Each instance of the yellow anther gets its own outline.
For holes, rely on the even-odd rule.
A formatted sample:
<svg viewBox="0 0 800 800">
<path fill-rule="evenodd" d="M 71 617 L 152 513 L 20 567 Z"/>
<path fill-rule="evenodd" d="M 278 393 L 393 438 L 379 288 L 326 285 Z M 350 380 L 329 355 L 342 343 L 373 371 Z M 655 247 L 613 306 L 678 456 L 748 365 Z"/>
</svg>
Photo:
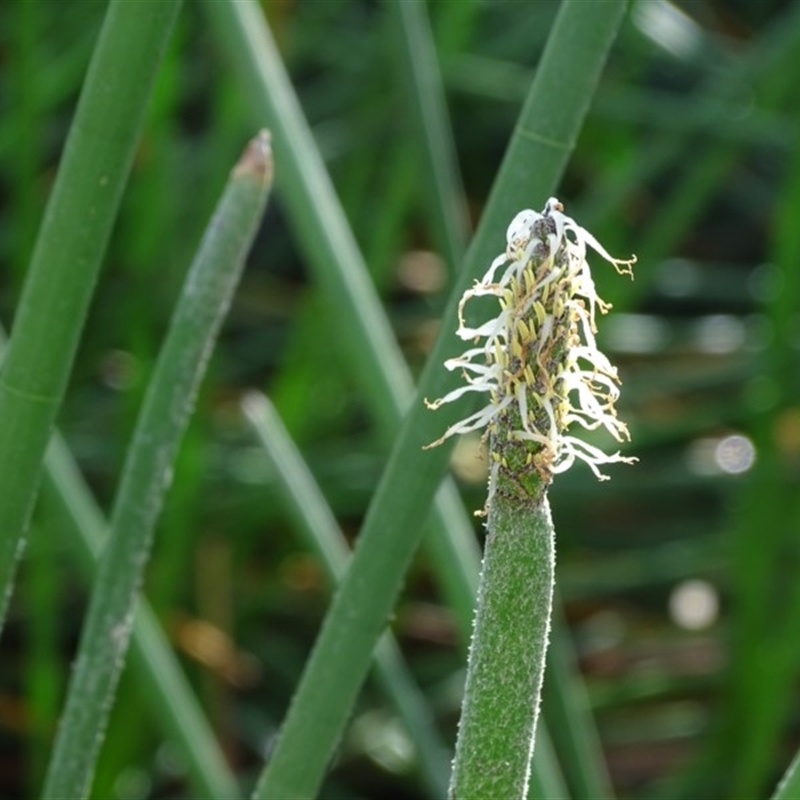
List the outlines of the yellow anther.
<svg viewBox="0 0 800 800">
<path fill-rule="evenodd" d="M 538 301 L 534 301 L 533 305 L 533 309 L 537 319 L 539 326 L 543 325 L 547 315 L 543 304 Z"/>
<path fill-rule="evenodd" d="M 495 341 L 494 350 L 495 362 L 503 367 L 505 365 L 507 360 L 506 356 L 506 352 L 499 341 Z"/>
<path fill-rule="evenodd" d="M 536 283 L 536 279 L 532 268 L 530 262 L 526 268 L 523 273 L 525 283 L 526 295 L 533 294 Z"/>
</svg>

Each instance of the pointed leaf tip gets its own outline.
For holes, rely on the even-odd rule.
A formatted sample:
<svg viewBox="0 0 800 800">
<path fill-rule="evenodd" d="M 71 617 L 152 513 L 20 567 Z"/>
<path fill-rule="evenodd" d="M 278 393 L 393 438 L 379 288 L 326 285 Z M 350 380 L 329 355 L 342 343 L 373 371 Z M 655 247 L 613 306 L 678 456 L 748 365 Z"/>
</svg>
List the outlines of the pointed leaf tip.
<svg viewBox="0 0 800 800">
<path fill-rule="evenodd" d="M 266 183 L 271 182 L 273 171 L 273 161 L 271 145 L 271 133 L 263 128 L 254 138 L 249 141 L 233 171 L 233 177 L 239 177 L 250 175 L 257 177 Z"/>
</svg>

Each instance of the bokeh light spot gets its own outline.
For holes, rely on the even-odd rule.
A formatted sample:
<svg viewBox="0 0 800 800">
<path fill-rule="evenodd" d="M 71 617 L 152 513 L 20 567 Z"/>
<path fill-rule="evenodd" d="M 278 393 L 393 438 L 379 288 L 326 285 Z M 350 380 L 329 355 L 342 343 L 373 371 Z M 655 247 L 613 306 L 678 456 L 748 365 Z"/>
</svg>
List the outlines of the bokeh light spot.
<svg viewBox="0 0 800 800">
<path fill-rule="evenodd" d="M 698 579 L 690 579 L 682 582 L 673 589 L 669 599 L 669 610 L 670 616 L 674 623 L 687 630 L 700 630 L 708 628 L 717 621 L 719 610 L 719 598 L 715 587 L 707 581 Z"/>
<path fill-rule="evenodd" d="M 738 474 L 750 470 L 755 460 L 755 447 L 750 439 L 742 435 L 737 434 L 728 436 L 719 441 L 715 449 L 715 459 L 721 470 L 730 474 Z"/>
</svg>

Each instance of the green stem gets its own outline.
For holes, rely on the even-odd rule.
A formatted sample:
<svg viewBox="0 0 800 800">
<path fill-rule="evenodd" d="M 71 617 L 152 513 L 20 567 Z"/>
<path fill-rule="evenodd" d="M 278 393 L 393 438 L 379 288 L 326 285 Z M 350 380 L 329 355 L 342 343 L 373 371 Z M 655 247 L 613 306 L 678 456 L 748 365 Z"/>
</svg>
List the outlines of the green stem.
<svg viewBox="0 0 800 800">
<path fill-rule="evenodd" d="M 43 455 L 64 393 L 101 261 L 129 172 L 146 104 L 180 4 L 179 0 L 146 3 L 111 0 L 92 59 L 53 190 L 38 237 L 0 378 L 0 471 L 4 484 L 0 499 L 0 629 L 4 621 L 17 564 L 37 490 Z"/>
<path fill-rule="evenodd" d="M 528 792 L 552 607 L 555 562 L 554 533 L 547 497 L 542 490 L 537 498 L 522 498 L 505 493 L 499 486 L 490 506 L 482 572 L 453 772 L 449 797 L 461 800 L 479 800 L 492 797 L 524 800 Z"/>
<path fill-rule="evenodd" d="M 138 593 L 152 543 L 154 527 L 170 477 L 172 463 L 189 417 L 196 393 L 218 331 L 238 281 L 245 258 L 261 217 L 273 172 L 267 134 L 263 134 L 251 142 L 232 174 L 189 272 L 146 395 L 115 500 L 109 539 L 99 564 L 65 708 L 44 787 L 48 798 L 81 798 L 87 793 L 129 642 Z"/>
<path fill-rule="evenodd" d="M 468 240 L 469 230 L 469 216 L 457 162 L 456 150 L 451 128 L 448 121 L 445 99 L 435 46 L 425 3 L 420 0 L 391 0 L 391 7 L 409 109 L 416 131 L 415 142 L 420 153 L 425 187 L 424 195 L 440 250 L 450 270 L 454 271 L 460 263 Z"/>
</svg>

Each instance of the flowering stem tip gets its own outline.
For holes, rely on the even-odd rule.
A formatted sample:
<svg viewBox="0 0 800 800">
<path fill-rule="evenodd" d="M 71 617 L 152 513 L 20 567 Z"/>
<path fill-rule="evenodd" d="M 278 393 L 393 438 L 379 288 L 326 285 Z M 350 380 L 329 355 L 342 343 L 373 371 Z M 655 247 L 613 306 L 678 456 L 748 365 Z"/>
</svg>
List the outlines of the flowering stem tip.
<svg viewBox="0 0 800 800">
<path fill-rule="evenodd" d="M 550 625 L 555 571 L 555 534 L 545 491 L 554 474 L 565 471 L 578 459 L 586 462 L 600 480 L 607 477 L 600 470 L 605 463 L 634 461 L 618 452 L 610 455 L 569 432 L 575 424 L 589 431 L 604 427 L 619 443 L 630 438 L 626 426 L 615 415 L 620 381 L 616 370 L 596 346 L 596 316 L 611 307 L 598 297 L 586 258 L 588 248 L 594 250 L 622 273 L 630 274 L 634 260 L 613 259 L 592 235 L 564 214 L 560 202 L 551 197 L 542 212 L 520 211 L 507 230 L 507 250 L 496 258 L 483 278 L 463 294 L 459 306 L 458 336 L 473 343 L 462 355 L 444 362 L 448 370 L 460 369 L 466 383 L 427 406 L 434 409 L 474 391 L 488 396 L 484 407 L 451 426 L 430 448 L 453 435 L 485 428 L 490 454 L 489 494 L 486 506 L 487 532 L 450 792 L 450 799 L 505 798 L 515 800 L 527 798 Z M 464 319 L 468 301 L 485 296 L 496 299 L 500 309 L 495 317 L 473 328 Z"/>
<path fill-rule="evenodd" d="M 472 391 L 489 395 L 484 407 L 449 427 L 441 438 L 427 446 L 434 447 L 453 435 L 485 428 L 488 436 L 493 479 L 499 469 L 512 469 L 516 475 L 530 473 L 537 484 L 547 485 L 555 474 L 567 470 L 577 458 L 586 462 L 600 480 L 606 479 L 599 466 L 615 462 L 631 463 L 636 460 L 617 452 L 609 455 L 568 431 L 574 422 L 588 431 L 603 427 L 619 442 L 629 440 L 628 428 L 617 417 L 615 406 L 620 383 L 617 371 L 596 345 L 596 315 L 611 308 L 597 294 L 586 257 L 590 247 L 622 273 L 632 275 L 633 258 L 626 260 L 613 258 L 592 235 L 564 213 L 560 201 L 550 197 L 541 213 L 526 209 L 517 214 L 508 227 L 506 251 L 494 259 L 487 273 L 460 300 L 458 337 L 474 344 L 461 355 L 444 362 L 448 370 L 460 369 L 467 384 L 426 405 L 433 410 Z M 497 297 L 499 314 L 477 327 L 470 327 L 465 320 L 465 307 L 471 299 L 483 296 Z M 490 499 L 495 482 L 490 480 Z"/>
</svg>

